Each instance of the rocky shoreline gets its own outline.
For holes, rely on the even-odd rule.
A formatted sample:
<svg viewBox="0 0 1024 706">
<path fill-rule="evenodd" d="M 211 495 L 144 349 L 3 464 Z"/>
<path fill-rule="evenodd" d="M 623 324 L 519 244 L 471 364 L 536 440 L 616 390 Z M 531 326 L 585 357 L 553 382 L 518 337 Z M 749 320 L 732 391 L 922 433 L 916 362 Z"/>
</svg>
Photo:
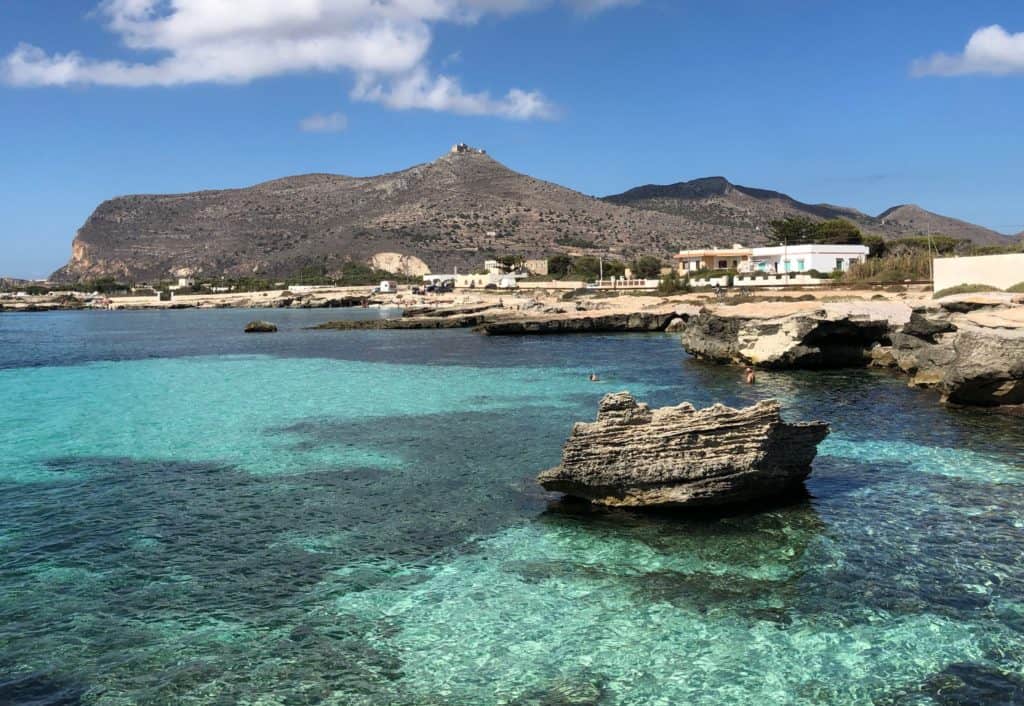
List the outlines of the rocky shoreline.
<svg viewBox="0 0 1024 706">
<path fill-rule="evenodd" d="M 865 367 L 892 368 L 910 376 L 910 385 L 938 390 L 944 403 L 990 408 L 997 411 L 1024 414 L 1024 309 L 1017 300 L 975 296 L 919 305 L 901 312 L 883 308 L 816 305 L 799 308 L 788 307 L 772 311 L 769 305 L 707 308 L 687 319 L 680 338 L 685 349 L 697 358 L 722 363 L 732 363 L 770 369 L 808 369 Z"/>
</svg>

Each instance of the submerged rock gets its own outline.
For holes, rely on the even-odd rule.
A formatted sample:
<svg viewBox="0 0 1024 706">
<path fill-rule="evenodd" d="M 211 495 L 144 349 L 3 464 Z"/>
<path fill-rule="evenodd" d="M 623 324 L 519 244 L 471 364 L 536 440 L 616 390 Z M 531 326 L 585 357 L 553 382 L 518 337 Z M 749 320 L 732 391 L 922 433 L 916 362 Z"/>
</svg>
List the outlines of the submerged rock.
<svg viewBox="0 0 1024 706">
<path fill-rule="evenodd" d="M 248 323 L 245 327 L 244 332 L 247 333 L 268 333 L 277 332 L 278 330 L 277 326 L 270 322 L 256 320 Z"/>
<path fill-rule="evenodd" d="M 537 481 L 547 490 L 560 492 L 605 506 L 626 507 L 694 507 L 769 502 L 798 489 L 809 474 L 820 442 L 829 434 L 827 422 L 786 423 L 781 420 L 781 405 L 771 399 L 740 410 L 718 404 L 698 411 L 689 403 L 653 410 L 637 401 L 627 392 L 606 395 L 601 401 L 595 423 L 578 422 L 564 447 L 561 466 L 541 473 Z"/>
</svg>

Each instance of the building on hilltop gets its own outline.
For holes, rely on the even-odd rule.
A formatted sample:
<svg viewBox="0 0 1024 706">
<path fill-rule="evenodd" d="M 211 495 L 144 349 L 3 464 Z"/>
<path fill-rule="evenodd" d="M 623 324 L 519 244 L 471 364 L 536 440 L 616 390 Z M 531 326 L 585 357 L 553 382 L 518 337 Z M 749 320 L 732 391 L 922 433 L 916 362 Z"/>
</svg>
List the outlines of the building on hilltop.
<svg viewBox="0 0 1024 706">
<path fill-rule="evenodd" d="M 486 150 L 472 147 L 465 143 L 458 143 L 451 148 L 451 154 L 479 154 L 481 155 L 486 154 Z"/>
</svg>

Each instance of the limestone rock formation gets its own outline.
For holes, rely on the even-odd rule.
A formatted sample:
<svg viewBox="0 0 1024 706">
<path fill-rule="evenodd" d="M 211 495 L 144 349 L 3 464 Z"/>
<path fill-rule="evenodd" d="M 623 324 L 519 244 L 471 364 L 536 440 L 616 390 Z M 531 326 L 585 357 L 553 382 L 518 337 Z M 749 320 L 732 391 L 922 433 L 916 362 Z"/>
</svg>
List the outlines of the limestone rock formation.
<svg viewBox="0 0 1024 706">
<path fill-rule="evenodd" d="M 682 334 L 682 342 L 687 351 L 699 358 L 720 362 L 735 362 L 767 368 L 827 368 L 864 366 L 870 363 L 872 346 L 887 335 L 890 327 L 889 321 L 856 314 L 831 312 L 825 309 L 810 309 L 802 311 L 767 317 L 747 315 L 743 312 L 713 313 L 707 310 L 690 319 Z"/>
<path fill-rule="evenodd" d="M 394 274 L 412 277 L 419 277 L 430 273 L 430 267 L 421 259 L 416 256 L 393 252 L 381 252 L 373 255 L 370 259 L 370 264 L 373 268 Z"/>
<path fill-rule="evenodd" d="M 278 330 L 277 326 L 270 322 L 257 320 L 249 322 L 245 327 L 244 332 L 247 333 L 270 333 L 277 332 Z"/>
<path fill-rule="evenodd" d="M 606 395 L 600 403 L 596 422 L 577 422 L 563 450 L 562 464 L 539 475 L 538 482 L 546 489 L 613 507 L 681 508 L 769 502 L 797 489 L 808 475 L 819 444 L 829 432 L 827 422 L 783 423 L 778 402 L 770 399 L 741 410 L 718 404 L 698 411 L 689 403 L 653 410 L 637 401 L 627 392 Z"/>
<path fill-rule="evenodd" d="M 911 376 L 910 385 L 937 389 L 946 403 L 990 407 L 1009 412 L 1024 412 L 1024 308 L 1004 295 L 982 297 L 899 311 L 888 304 L 864 305 L 864 309 L 806 303 L 739 305 L 705 309 L 690 318 L 680 337 L 686 350 L 701 359 L 771 368 L 894 367 Z"/>
<path fill-rule="evenodd" d="M 480 325 L 475 331 L 487 335 L 543 335 L 554 334 L 622 332 L 653 332 L 664 331 L 670 322 L 675 317 L 675 313 L 634 312 L 629 313 L 582 316 L 556 316 L 549 318 L 526 318 L 489 321 Z"/>
<path fill-rule="evenodd" d="M 916 310 L 911 321 L 899 331 L 891 335 L 892 353 L 898 368 L 911 376 L 911 385 L 937 388 L 947 403 L 1000 408 L 1004 411 L 1024 411 L 1024 308 L 996 308 L 992 310 L 961 313 L 943 307 L 937 311 Z"/>
</svg>

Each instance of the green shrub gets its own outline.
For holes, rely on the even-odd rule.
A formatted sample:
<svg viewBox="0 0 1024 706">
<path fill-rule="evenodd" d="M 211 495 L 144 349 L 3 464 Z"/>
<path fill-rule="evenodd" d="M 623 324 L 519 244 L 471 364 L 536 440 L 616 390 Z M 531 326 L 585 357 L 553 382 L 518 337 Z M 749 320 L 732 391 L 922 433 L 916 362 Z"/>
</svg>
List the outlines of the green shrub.
<svg viewBox="0 0 1024 706">
<path fill-rule="evenodd" d="M 1007 292 L 1018 293 L 1024 293 L 1024 280 L 1010 287 L 1006 290 Z"/>
<path fill-rule="evenodd" d="M 906 280 L 931 280 L 932 255 L 926 251 L 910 250 L 900 254 L 891 254 L 878 258 L 870 258 L 862 263 L 854 263 L 842 276 L 843 281 L 861 283 L 891 283 L 902 282 Z"/>
<path fill-rule="evenodd" d="M 680 277 L 677 272 L 673 270 L 660 279 L 657 289 L 657 293 L 663 295 L 668 295 L 684 293 L 688 293 L 692 290 L 688 277 Z"/>
<path fill-rule="evenodd" d="M 939 290 L 932 295 L 932 299 L 937 299 L 952 295 L 981 292 L 1001 291 L 997 288 L 989 285 L 979 284 L 964 284 Z"/>
</svg>

